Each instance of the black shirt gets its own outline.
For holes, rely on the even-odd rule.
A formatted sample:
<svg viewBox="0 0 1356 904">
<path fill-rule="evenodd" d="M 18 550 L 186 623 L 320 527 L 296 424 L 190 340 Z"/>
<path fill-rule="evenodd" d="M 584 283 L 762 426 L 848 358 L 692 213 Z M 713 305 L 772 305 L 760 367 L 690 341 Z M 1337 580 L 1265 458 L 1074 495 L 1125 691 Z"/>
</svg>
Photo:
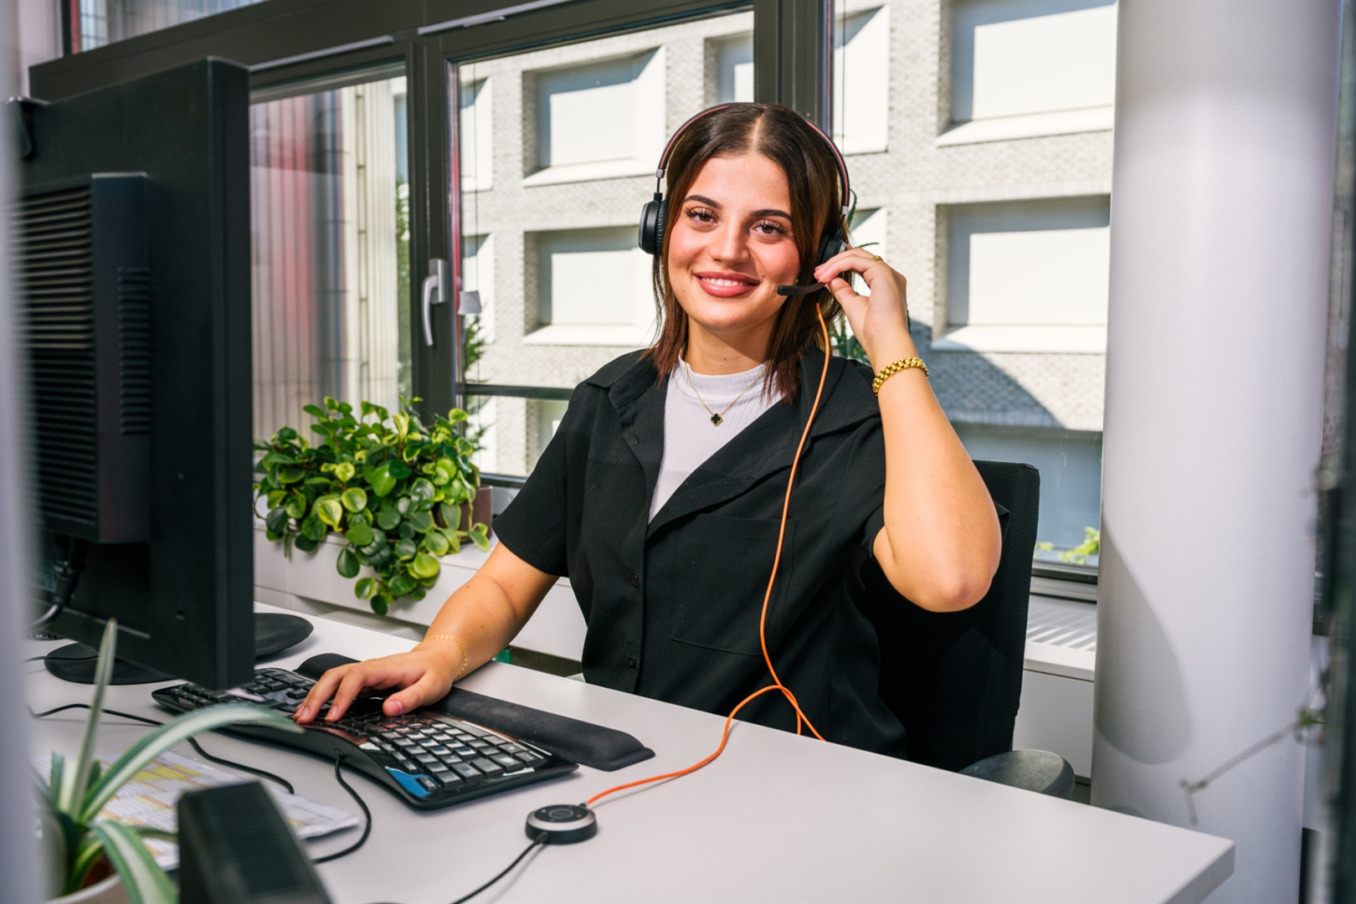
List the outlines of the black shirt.
<svg viewBox="0 0 1356 904">
<path fill-rule="evenodd" d="M 759 617 L 774 557 L 787 477 L 825 358 L 815 350 L 802 360 L 802 386 L 793 403 L 776 403 L 693 472 L 650 521 L 648 509 L 662 461 L 665 388 L 648 359 L 635 352 L 611 362 L 577 387 L 555 435 L 518 496 L 493 524 L 500 541 L 523 560 L 544 572 L 568 576 L 588 626 L 581 665 L 588 682 L 721 714 L 771 681 L 759 647 Z M 853 601 L 863 592 L 859 574 L 883 523 L 884 443 L 869 368 L 831 357 L 824 396 L 798 469 L 779 570 L 767 616 L 767 637 L 773 665 L 812 723 L 830 741 L 902 756 L 904 728 L 878 697 L 879 655 L 874 630 Z M 795 711 L 775 690 L 746 705 L 738 718 L 795 731 Z"/>
</svg>

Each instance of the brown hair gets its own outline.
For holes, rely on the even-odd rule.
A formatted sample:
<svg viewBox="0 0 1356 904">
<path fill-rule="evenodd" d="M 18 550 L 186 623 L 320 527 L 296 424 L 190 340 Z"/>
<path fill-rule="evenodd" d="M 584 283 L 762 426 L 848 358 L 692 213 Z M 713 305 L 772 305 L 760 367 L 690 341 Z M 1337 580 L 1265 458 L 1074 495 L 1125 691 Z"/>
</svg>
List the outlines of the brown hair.
<svg viewBox="0 0 1356 904">
<path fill-rule="evenodd" d="M 668 159 L 666 198 L 683 199 L 703 165 L 712 157 L 759 154 L 779 165 L 788 180 L 792 229 L 801 263 L 797 284 L 812 282 L 821 236 L 841 230 L 846 237 L 838 161 L 827 139 L 793 110 L 778 104 L 737 103 L 718 108 L 691 122 L 676 139 Z M 828 324 L 842 312 L 837 301 L 827 289 L 801 298 L 789 298 L 777 313 L 769 345 L 765 390 L 793 399 L 800 383 L 800 356 L 812 343 L 820 344 L 818 321 L 813 306 L 817 304 Z M 671 225 L 682 205 L 669 201 L 662 246 L 654 261 L 652 281 L 662 323 L 659 337 L 647 353 L 662 379 L 673 372 L 688 341 L 688 318 L 668 283 L 666 269 Z"/>
</svg>

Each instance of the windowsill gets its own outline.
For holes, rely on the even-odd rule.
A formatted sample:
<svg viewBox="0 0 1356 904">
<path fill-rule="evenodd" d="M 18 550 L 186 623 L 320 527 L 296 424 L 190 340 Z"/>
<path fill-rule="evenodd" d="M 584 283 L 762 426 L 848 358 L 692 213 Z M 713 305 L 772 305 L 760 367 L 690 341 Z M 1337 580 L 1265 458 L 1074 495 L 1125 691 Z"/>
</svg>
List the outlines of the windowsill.
<svg viewBox="0 0 1356 904">
<path fill-rule="evenodd" d="M 551 324 L 539 328 L 523 337 L 523 344 L 531 346 L 579 346 L 637 348 L 649 345 L 653 338 L 652 330 L 631 325 L 599 325 Z"/>
<path fill-rule="evenodd" d="M 952 329 L 932 341 L 932 350 L 939 351 L 1091 354 L 1104 354 L 1107 346 L 1107 334 L 1105 325 L 967 325 Z"/>
<path fill-rule="evenodd" d="M 1114 106 L 1107 106 L 1026 114 L 1022 115 L 972 120 L 954 125 L 936 138 L 936 146 L 940 147 L 1007 140 L 1111 130 L 1114 123 Z"/>
<path fill-rule="evenodd" d="M 547 167 L 524 177 L 521 182 L 524 187 L 533 187 L 545 185 L 645 175 L 653 176 L 655 169 L 653 160 L 636 159 L 614 160 L 554 166 Z"/>
</svg>

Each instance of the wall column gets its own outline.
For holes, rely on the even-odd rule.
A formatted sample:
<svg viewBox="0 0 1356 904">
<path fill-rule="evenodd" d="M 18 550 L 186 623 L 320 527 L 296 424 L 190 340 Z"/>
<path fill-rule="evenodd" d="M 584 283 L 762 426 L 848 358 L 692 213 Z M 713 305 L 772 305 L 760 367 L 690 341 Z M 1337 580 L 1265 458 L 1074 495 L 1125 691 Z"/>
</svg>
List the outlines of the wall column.
<svg viewBox="0 0 1356 904">
<path fill-rule="evenodd" d="M 1230 838 L 1237 843 L 1235 874 L 1210 901 L 1293 901 L 1298 893 L 1304 750 L 1287 739 L 1248 760 L 1194 796 L 1199 822 L 1192 826 L 1181 781 L 1194 781 L 1294 719 L 1306 695 L 1315 556 L 1315 473 L 1320 447 L 1340 14 L 1338 0 L 1186 1 L 1120 0 L 1111 263 L 1092 803 Z"/>
</svg>

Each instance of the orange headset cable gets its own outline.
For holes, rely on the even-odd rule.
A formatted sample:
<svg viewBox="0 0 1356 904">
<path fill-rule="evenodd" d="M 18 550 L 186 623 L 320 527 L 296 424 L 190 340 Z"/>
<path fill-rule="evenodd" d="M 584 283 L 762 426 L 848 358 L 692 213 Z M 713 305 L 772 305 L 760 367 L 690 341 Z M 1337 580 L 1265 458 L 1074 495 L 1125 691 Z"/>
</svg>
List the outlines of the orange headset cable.
<svg viewBox="0 0 1356 904">
<path fill-rule="evenodd" d="M 737 704 L 727 716 L 719 745 L 712 753 L 698 762 L 679 770 L 634 781 L 606 789 L 585 801 L 584 805 L 589 806 L 606 796 L 630 788 L 687 775 L 700 769 L 716 759 L 726 747 L 735 715 L 749 702 L 767 692 L 779 690 L 792 706 L 797 716 L 797 734 L 805 725 L 820 741 L 825 740 L 801 709 L 793 693 L 781 681 L 772 662 L 766 639 L 766 618 L 779 567 L 792 492 L 800 458 L 819 407 L 826 380 L 830 354 L 829 336 L 820 305 L 815 305 L 823 341 L 824 363 L 814 399 L 791 466 L 783 505 L 774 561 L 763 602 L 760 620 L 760 641 L 765 663 L 774 682 L 750 694 Z"/>
</svg>

